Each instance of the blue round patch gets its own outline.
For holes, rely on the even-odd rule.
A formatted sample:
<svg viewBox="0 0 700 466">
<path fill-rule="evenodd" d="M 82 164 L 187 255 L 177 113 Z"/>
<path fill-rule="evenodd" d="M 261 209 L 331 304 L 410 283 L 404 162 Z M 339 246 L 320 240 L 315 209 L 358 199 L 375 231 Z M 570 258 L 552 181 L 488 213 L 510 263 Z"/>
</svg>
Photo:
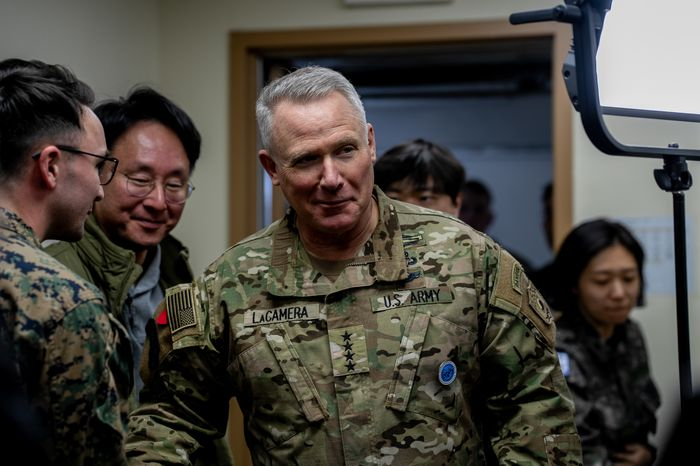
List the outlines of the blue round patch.
<svg viewBox="0 0 700 466">
<path fill-rule="evenodd" d="M 457 375 L 457 369 L 455 363 L 449 360 L 441 363 L 438 374 L 440 383 L 444 385 L 449 385 L 456 379 Z"/>
</svg>

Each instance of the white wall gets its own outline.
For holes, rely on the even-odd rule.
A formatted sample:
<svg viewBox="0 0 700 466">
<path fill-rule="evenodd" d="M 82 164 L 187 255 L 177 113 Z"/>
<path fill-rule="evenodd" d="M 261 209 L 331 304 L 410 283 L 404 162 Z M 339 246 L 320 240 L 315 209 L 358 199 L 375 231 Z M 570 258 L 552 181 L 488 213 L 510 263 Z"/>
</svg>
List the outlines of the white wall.
<svg viewBox="0 0 700 466">
<path fill-rule="evenodd" d="M 195 271 L 200 271 L 227 246 L 228 189 L 226 183 L 228 147 L 230 143 L 227 132 L 228 102 L 228 35 L 230 31 L 400 24 L 490 19 L 505 19 L 511 12 L 554 7 L 558 2 L 547 0 L 460 0 L 432 6 L 420 5 L 358 8 L 345 8 L 340 0 L 161 0 L 66 0 L 59 2 L 47 0 L 0 0 L 0 57 L 19 56 L 66 64 L 96 89 L 99 97 L 122 95 L 129 87 L 139 82 L 153 82 L 189 112 L 202 132 L 204 142 L 202 158 L 193 179 L 197 189 L 176 232 L 191 249 Z M 653 181 L 652 170 L 661 166 L 660 161 L 619 158 L 603 155 L 591 146 L 577 118 L 574 123 L 574 217 L 576 221 L 603 215 L 619 217 L 672 216 L 671 197 L 657 188 Z M 650 296 L 646 307 L 634 314 L 644 325 L 652 360 L 652 370 L 662 391 L 661 438 L 665 436 L 675 413 L 678 397 L 678 373 L 676 360 L 675 301 L 672 294 Z M 687 216 L 694 223 L 700 213 L 700 195 L 695 187 L 687 195 Z M 692 329 L 698 328 L 699 286 L 693 282 L 690 300 Z M 700 381 L 700 348 L 696 342 L 693 346 L 693 363 L 696 387 Z M 691 263 L 697 263 L 700 248 L 695 238 Z M 690 162 L 691 173 L 698 165 Z"/>
<path fill-rule="evenodd" d="M 154 84 L 158 81 L 159 67 L 159 35 L 158 0 L 63 0 L 59 1 L 41 0 L 0 0 L 0 59 L 14 57 L 40 60 L 67 66 L 83 80 L 92 86 L 98 99 L 117 97 L 124 94 L 127 89 L 138 82 Z"/>
</svg>

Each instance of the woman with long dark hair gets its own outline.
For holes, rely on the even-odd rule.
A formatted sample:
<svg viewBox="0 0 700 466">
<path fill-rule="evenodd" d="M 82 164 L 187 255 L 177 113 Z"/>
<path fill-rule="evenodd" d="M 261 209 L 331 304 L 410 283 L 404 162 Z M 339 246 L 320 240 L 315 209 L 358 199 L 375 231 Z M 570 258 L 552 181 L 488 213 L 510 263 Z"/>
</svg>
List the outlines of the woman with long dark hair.
<svg viewBox="0 0 700 466">
<path fill-rule="evenodd" d="M 623 224 L 603 219 L 598 219 L 578 225 L 564 240 L 555 258 L 556 282 L 553 305 L 560 315 L 557 324 L 557 348 L 562 368 L 575 402 L 577 427 L 581 436 L 584 465 L 626 465 L 645 466 L 653 463 L 657 451 L 649 439 L 656 429 L 656 411 L 660 404 L 659 394 L 650 374 L 644 338 L 640 326 L 629 318 L 634 307 L 642 304 L 644 297 L 643 263 L 645 255 L 640 244 Z"/>
</svg>

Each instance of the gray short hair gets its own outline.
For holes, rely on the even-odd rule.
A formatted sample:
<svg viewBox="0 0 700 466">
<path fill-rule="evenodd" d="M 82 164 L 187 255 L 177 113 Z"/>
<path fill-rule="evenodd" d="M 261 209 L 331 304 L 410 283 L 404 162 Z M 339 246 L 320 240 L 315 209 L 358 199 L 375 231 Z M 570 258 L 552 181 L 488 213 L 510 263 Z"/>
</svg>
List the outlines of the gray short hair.
<svg viewBox="0 0 700 466">
<path fill-rule="evenodd" d="M 367 127 L 365 111 L 361 100 L 355 88 L 342 74 L 328 68 L 317 66 L 309 66 L 298 69 L 268 84 L 262 91 L 257 100 L 256 107 L 256 115 L 258 127 L 263 148 L 270 149 L 271 141 L 274 109 L 280 102 L 289 100 L 298 103 L 306 103 L 323 98 L 335 92 L 339 93 L 345 97 L 354 109 L 363 126 Z"/>
</svg>

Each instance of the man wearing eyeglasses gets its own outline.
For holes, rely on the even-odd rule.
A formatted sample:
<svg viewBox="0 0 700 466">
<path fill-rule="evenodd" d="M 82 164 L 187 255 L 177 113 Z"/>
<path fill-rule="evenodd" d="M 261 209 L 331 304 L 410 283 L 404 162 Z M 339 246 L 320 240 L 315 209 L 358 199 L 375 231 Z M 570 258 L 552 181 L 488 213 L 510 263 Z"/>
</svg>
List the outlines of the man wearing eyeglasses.
<svg viewBox="0 0 700 466">
<path fill-rule="evenodd" d="M 128 395 L 131 388 L 130 351 L 126 329 L 109 313 L 100 291 L 43 251 L 39 242 L 48 239 L 75 241 L 83 237 L 86 218 L 104 196 L 104 190 L 116 171 L 119 162 L 108 154 L 102 125 L 89 106 L 94 98 L 93 91 L 64 67 L 17 59 L 0 61 L 0 265 L 0 357 L 10 371 L 2 376 L 3 395 L 0 399 L 0 448 L 4 462 L 67 465 L 98 464 L 103 465 L 126 464 L 123 448 L 128 420 Z"/>
<path fill-rule="evenodd" d="M 79 274 L 98 286 L 104 293 L 110 310 L 124 325 L 128 331 L 132 347 L 134 386 L 131 403 L 132 408 L 136 406 L 143 383 L 139 372 L 148 323 L 168 287 L 192 280 L 188 250 L 169 233 L 179 222 L 187 201 L 194 189 L 190 177 L 200 154 L 201 137 L 190 117 L 172 101 L 150 87 L 141 86 L 134 89 L 124 98 L 101 102 L 94 110 L 104 126 L 106 142 L 111 153 L 120 160 L 113 182 L 105 190 L 105 198 L 95 206 L 93 215 L 87 220 L 85 238 L 77 243 L 61 243 L 49 246 L 49 252 Z M 205 450 L 218 456 L 210 464 L 226 464 L 230 455 L 227 443 L 223 441 L 215 448 Z"/>
</svg>

